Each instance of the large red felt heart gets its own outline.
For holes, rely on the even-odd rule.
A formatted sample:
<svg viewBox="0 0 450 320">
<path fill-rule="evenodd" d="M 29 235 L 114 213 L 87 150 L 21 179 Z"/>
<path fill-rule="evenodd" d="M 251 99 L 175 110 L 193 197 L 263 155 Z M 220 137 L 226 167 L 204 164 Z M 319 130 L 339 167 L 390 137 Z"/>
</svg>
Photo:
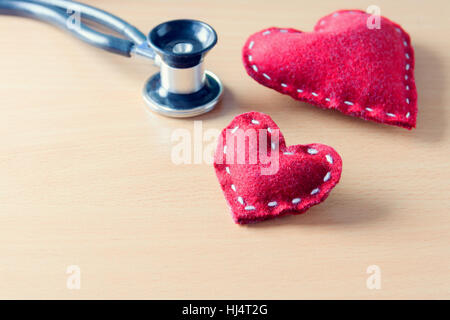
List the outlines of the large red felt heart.
<svg viewBox="0 0 450 320">
<path fill-rule="evenodd" d="M 278 127 L 270 117 L 264 114 L 256 112 L 249 112 L 238 116 L 222 131 L 214 159 L 214 167 L 234 219 L 236 223 L 243 224 L 264 220 L 288 214 L 299 214 L 305 212 L 308 208 L 325 200 L 331 190 L 339 181 L 342 169 L 342 160 L 336 151 L 330 147 L 320 144 L 298 145 L 287 147 L 283 136 L 280 132 Z"/>
<path fill-rule="evenodd" d="M 268 28 L 249 37 L 243 49 L 243 60 L 248 74 L 260 83 L 299 100 L 308 102 L 325 109 L 336 109 L 346 114 L 374 121 L 403 127 L 410 129 L 416 126 L 417 106 L 417 95 L 414 77 L 414 53 L 409 36 L 400 26 L 384 17 L 380 18 L 380 29 L 369 29 L 367 23 L 369 15 L 362 11 L 345 11 L 335 12 L 320 19 L 312 32 L 306 33 L 293 29 Z"/>
</svg>

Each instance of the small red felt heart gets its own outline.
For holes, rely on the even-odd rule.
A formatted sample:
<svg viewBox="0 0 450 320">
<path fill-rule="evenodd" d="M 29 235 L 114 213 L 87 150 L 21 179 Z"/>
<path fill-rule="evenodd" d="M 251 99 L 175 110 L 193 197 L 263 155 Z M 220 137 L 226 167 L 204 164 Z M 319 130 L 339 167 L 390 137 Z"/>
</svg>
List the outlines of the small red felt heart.
<svg viewBox="0 0 450 320">
<path fill-rule="evenodd" d="M 304 33 L 294 29 L 269 28 L 250 36 L 243 49 L 243 61 L 248 74 L 258 82 L 301 101 L 305 101 L 325 109 L 336 109 L 348 115 L 410 129 L 415 127 L 417 112 L 417 95 L 414 77 L 414 53 L 409 36 L 400 26 L 384 17 L 380 17 L 380 29 L 370 29 L 367 24 L 369 15 L 362 11 L 344 11 L 335 12 L 320 19 L 312 32 Z"/>
<path fill-rule="evenodd" d="M 222 131 L 214 158 L 214 165 L 217 176 L 236 223 L 243 224 L 264 220 L 288 214 L 299 214 L 305 212 L 308 208 L 325 200 L 331 190 L 339 181 L 342 169 L 342 160 L 336 151 L 330 147 L 320 144 L 298 145 L 287 147 L 283 136 L 278 127 L 270 117 L 264 114 L 256 112 L 249 112 L 238 116 Z"/>
</svg>

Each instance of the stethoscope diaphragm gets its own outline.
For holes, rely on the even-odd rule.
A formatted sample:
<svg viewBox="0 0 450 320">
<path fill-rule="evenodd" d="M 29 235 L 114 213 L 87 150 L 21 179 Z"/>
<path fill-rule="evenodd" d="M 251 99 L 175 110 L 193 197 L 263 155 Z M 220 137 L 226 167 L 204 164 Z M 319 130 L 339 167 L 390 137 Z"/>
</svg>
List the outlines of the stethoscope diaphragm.
<svg viewBox="0 0 450 320">
<path fill-rule="evenodd" d="M 207 24 L 199 21 L 186 19 L 169 21 L 161 24 L 152 29 L 147 37 L 135 27 L 115 16 L 100 9 L 84 4 L 67 0 L 0 0 L 0 14 L 23 16 L 48 22 L 69 32 L 87 43 L 113 53 L 129 57 L 136 55 L 153 60 L 156 65 L 160 67 L 160 72 L 151 77 L 144 86 L 143 95 L 146 102 L 151 110 L 170 117 L 192 117 L 212 110 L 219 100 L 223 91 L 223 87 L 218 77 L 210 72 L 204 70 L 204 56 L 217 44 L 217 35 L 213 28 Z M 121 38 L 100 32 L 83 23 L 83 20 L 90 20 L 120 34 L 125 38 Z M 77 13 L 80 20 L 71 25 L 70 13 Z"/>
</svg>

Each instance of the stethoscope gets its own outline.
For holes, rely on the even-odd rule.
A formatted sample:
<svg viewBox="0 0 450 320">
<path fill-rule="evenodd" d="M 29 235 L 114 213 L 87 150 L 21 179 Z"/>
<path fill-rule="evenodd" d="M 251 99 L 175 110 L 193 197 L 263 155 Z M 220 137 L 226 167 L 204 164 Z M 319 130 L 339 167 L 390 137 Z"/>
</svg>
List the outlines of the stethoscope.
<svg viewBox="0 0 450 320">
<path fill-rule="evenodd" d="M 147 37 L 135 27 L 121 19 L 109 13 L 94 7 L 73 1 L 63 0 L 0 0 L 0 14 L 22 16 L 37 19 L 48 22 L 69 32 L 84 41 L 92 45 L 111 52 L 128 57 L 135 55 L 153 60 L 155 65 L 160 66 L 160 72 L 152 76 L 146 83 L 143 90 L 143 96 L 150 109 L 166 116 L 175 117 L 190 117 L 202 114 L 212 110 L 217 103 L 223 91 L 223 87 L 217 76 L 204 69 L 204 58 L 208 51 L 214 47 L 217 42 L 217 35 L 214 29 L 206 23 L 194 20 L 175 20 L 163 23 L 152 29 Z M 84 20 L 88 20 L 102 25 L 124 36 L 126 40 L 97 31 L 76 19 L 76 13 Z"/>
</svg>

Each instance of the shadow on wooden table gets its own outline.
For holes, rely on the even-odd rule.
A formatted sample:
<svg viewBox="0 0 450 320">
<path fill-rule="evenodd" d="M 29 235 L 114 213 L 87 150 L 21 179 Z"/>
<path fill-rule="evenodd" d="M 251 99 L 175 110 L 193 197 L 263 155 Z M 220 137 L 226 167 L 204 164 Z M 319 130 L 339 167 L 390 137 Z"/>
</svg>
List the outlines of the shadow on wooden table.
<svg viewBox="0 0 450 320">
<path fill-rule="evenodd" d="M 444 139 L 447 125 L 448 113 L 445 98 L 447 82 L 447 77 L 445 73 L 445 62 L 443 57 L 439 56 L 437 52 L 431 48 L 419 45 L 415 45 L 415 78 L 418 95 L 418 108 L 417 127 L 410 131 L 403 128 L 377 123 L 346 115 L 336 110 L 324 110 L 303 102 L 298 101 L 278 94 L 274 94 L 270 101 L 272 105 L 282 106 L 282 111 L 291 114 L 295 117 L 299 111 L 311 114 L 316 113 L 317 119 L 324 118 L 331 118 L 338 123 L 346 127 L 350 127 L 357 132 L 361 130 L 368 134 L 376 134 L 380 133 L 394 136 L 401 139 L 418 139 L 427 142 L 438 142 Z"/>
<path fill-rule="evenodd" d="M 417 128 L 413 129 L 415 132 L 414 136 L 428 141 L 439 141 L 443 139 L 447 124 L 446 105 L 445 107 L 444 95 L 446 91 L 446 78 L 444 62 L 442 58 L 438 56 L 435 51 L 430 48 L 417 44 L 414 45 L 415 55 L 415 78 L 418 95 L 418 109 Z"/>
<path fill-rule="evenodd" d="M 241 113 L 249 111 L 244 111 L 240 112 L 238 103 L 232 91 L 224 83 L 223 94 L 219 102 L 213 110 L 207 113 L 195 118 L 195 120 L 201 120 L 205 121 L 211 119 L 220 117 L 229 114 L 228 118 L 230 118 L 229 122 L 236 116 Z"/>
<path fill-rule="evenodd" d="M 294 215 L 286 216 L 253 224 L 249 224 L 248 227 L 257 229 L 260 228 L 271 228 L 281 226 L 298 226 L 325 225 L 353 225 L 374 224 L 377 220 L 384 221 L 384 223 L 392 208 L 387 207 L 386 203 L 382 203 L 376 199 L 371 199 L 363 196 L 356 193 L 352 194 L 344 193 L 331 193 L 328 199 L 323 203 L 309 209 L 306 213 L 299 215 Z"/>
</svg>

